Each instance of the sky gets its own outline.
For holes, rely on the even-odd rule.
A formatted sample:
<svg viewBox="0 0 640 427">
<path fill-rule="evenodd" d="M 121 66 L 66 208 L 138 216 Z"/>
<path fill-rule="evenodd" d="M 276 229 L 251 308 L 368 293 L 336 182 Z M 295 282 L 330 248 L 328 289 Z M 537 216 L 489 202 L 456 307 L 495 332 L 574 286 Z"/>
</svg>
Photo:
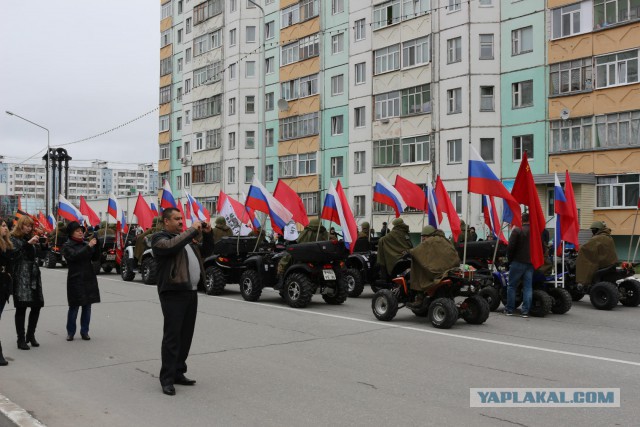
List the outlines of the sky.
<svg viewBox="0 0 640 427">
<path fill-rule="evenodd" d="M 151 111 L 157 108 L 159 96 L 160 4 L 157 0 L 0 0 L 3 19 L 0 28 L 0 56 L 2 63 L 0 70 L 0 156 L 4 156 L 4 162 L 19 163 L 41 150 L 29 163 L 41 158 L 47 147 L 47 132 L 14 116 L 4 114 L 7 110 L 49 129 L 51 147 L 56 147 L 102 133 L 147 113 L 151 113 L 128 125 L 85 142 L 64 146 L 73 160 L 71 165 L 88 166 L 92 159 L 107 160 L 113 168 L 134 168 L 137 163 L 158 163 L 158 111 Z"/>
</svg>

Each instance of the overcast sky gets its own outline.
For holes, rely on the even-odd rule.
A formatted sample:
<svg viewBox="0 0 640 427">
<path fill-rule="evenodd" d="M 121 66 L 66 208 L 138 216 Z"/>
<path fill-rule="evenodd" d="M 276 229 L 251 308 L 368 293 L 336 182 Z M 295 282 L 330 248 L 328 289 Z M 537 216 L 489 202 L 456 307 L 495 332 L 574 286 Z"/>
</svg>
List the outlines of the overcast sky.
<svg viewBox="0 0 640 427">
<path fill-rule="evenodd" d="M 21 162 L 42 148 L 41 158 L 46 146 L 46 132 L 18 118 L 4 114 L 9 110 L 49 129 L 52 147 L 86 138 L 120 125 L 158 107 L 160 6 L 158 0 L 0 0 L 3 19 L 0 28 L 0 56 L 2 63 L 0 70 L 0 153 L 6 162 Z M 130 162 L 132 165 L 116 164 L 111 166 L 122 168 L 145 162 L 158 162 L 158 111 L 154 112 L 135 122 L 95 139 L 65 147 L 73 158 L 82 160 L 99 159 L 117 162 Z M 75 165 L 89 165 L 84 161 Z"/>
</svg>

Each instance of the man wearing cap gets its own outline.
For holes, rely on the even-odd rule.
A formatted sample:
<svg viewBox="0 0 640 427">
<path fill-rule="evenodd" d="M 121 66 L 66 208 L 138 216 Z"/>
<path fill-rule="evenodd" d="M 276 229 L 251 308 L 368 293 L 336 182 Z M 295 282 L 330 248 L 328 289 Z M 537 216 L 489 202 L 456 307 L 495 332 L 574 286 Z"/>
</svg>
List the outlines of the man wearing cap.
<svg viewBox="0 0 640 427">
<path fill-rule="evenodd" d="M 594 273 L 598 270 L 618 263 L 618 259 L 614 242 L 611 236 L 611 231 L 603 221 L 594 221 L 590 227 L 593 235 L 590 240 L 581 246 L 576 261 L 576 282 L 580 284 L 587 285 L 592 283 Z"/>
<path fill-rule="evenodd" d="M 89 327 L 91 315 L 91 305 L 100 302 L 100 296 L 97 279 L 91 262 L 100 258 L 100 252 L 96 247 L 97 241 L 94 236 L 88 243 L 84 241 L 85 228 L 75 221 L 71 221 L 67 227 L 67 233 L 69 237 L 62 249 L 62 253 L 67 263 L 68 270 L 67 283 L 67 297 L 69 306 L 66 326 L 67 334 L 67 341 L 73 341 L 76 330 L 76 321 L 79 310 L 82 306 L 80 335 L 83 340 L 90 340 L 89 334 Z"/>
<path fill-rule="evenodd" d="M 430 225 L 428 225 L 422 228 L 421 237 L 421 243 L 414 249 L 410 251 L 412 259 L 411 270 L 411 278 L 410 285 L 412 290 L 416 291 L 416 300 L 408 305 L 411 307 L 418 308 L 422 305 L 425 295 L 431 287 L 439 283 L 446 275 L 448 271 L 460 266 L 460 259 L 456 250 L 452 244 L 445 236 L 443 232 Z"/>
<path fill-rule="evenodd" d="M 213 239 L 214 243 L 219 241 L 223 237 L 229 236 L 233 236 L 233 232 L 230 227 L 227 226 L 225 218 L 222 216 L 218 216 L 215 220 L 215 226 L 213 229 Z"/>
<path fill-rule="evenodd" d="M 377 262 L 381 267 L 382 278 L 388 278 L 391 273 L 396 262 L 413 247 L 409 234 L 409 227 L 404 222 L 402 218 L 397 218 L 392 221 L 393 228 L 390 233 L 380 238 L 378 243 Z"/>
</svg>

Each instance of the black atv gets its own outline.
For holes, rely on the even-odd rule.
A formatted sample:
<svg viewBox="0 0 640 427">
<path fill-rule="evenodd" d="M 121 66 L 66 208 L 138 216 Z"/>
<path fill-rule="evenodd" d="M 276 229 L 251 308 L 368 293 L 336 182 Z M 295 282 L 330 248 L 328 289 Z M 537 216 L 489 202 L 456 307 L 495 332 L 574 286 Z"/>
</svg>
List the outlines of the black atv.
<svg viewBox="0 0 640 427">
<path fill-rule="evenodd" d="M 97 238 L 96 248 L 100 253 L 100 257 L 97 261 L 92 261 L 92 264 L 95 274 L 99 274 L 101 270 L 108 274 L 114 269 L 116 269 L 117 273 L 120 274 L 120 267 L 116 262 L 116 243 L 115 236 L 111 235 L 108 235 Z"/>
<path fill-rule="evenodd" d="M 574 301 L 579 301 L 585 294 L 589 294 L 591 303 L 596 309 L 603 310 L 611 310 L 619 303 L 625 306 L 634 307 L 640 305 L 640 282 L 634 277 L 635 271 L 632 263 L 624 262 L 618 265 L 613 265 L 599 270 L 595 273 L 591 284 L 583 285 L 577 284 L 575 280 L 575 263 L 571 264 L 574 269 L 568 273 L 568 289 L 572 296 Z"/>
<path fill-rule="evenodd" d="M 246 267 L 244 262 L 251 253 L 256 250 L 257 237 L 234 237 L 228 236 L 222 238 L 215 243 L 212 256 L 208 257 L 204 260 L 205 274 L 205 279 L 202 290 L 209 295 L 221 295 L 224 291 L 226 284 L 240 283 L 240 278 Z"/>
<path fill-rule="evenodd" d="M 157 268 L 151 245 L 151 239 L 154 234 L 150 234 L 144 237 L 144 243 L 145 247 L 140 263 L 135 256 L 135 239 L 130 236 L 126 238 L 122 259 L 120 263 L 120 272 L 122 280 L 127 281 L 132 281 L 135 277 L 136 273 L 140 273 L 142 281 L 146 284 L 152 285 L 157 282 Z"/>
<path fill-rule="evenodd" d="M 62 266 L 66 266 L 66 261 L 62 254 L 62 248 L 67 239 L 66 237 L 58 236 L 57 240 L 50 240 L 49 243 L 48 248 L 45 252 L 44 265 L 47 268 L 51 269 L 56 268 L 57 264 L 61 264 Z"/>
<path fill-rule="evenodd" d="M 407 305 L 416 299 L 416 291 L 410 289 L 410 259 L 406 256 L 398 262 L 404 264 L 405 268 L 403 272 L 392 280 L 394 286 L 390 289 L 382 289 L 376 292 L 372 300 L 372 311 L 378 320 L 389 321 L 394 318 L 399 308 L 408 307 L 418 317 L 428 317 L 433 326 L 440 329 L 450 329 L 461 316 L 468 324 L 482 324 L 487 320 L 490 312 L 488 302 L 477 293 L 487 277 L 483 275 L 477 275 L 472 272 L 455 269 L 451 270 L 447 276 L 436 285 L 431 287 L 427 292 L 420 306 L 415 307 Z M 465 297 L 460 302 L 455 301 L 456 297 Z"/>
<path fill-rule="evenodd" d="M 369 284 L 375 293 L 379 288 L 375 284 L 380 278 L 380 269 L 376 262 L 377 258 L 377 246 L 379 237 L 368 239 L 359 237 L 356 241 L 353 253 L 348 256 L 346 260 L 346 269 L 344 273 L 345 280 L 347 284 L 349 298 L 356 298 L 362 293 L 366 284 Z"/>
<path fill-rule="evenodd" d="M 485 240 L 481 241 L 475 241 L 467 242 L 466 260 L 466 264 L 470 265 L 479 270 L 490 269 L 492 264 L 494 253 L 496 254 L 496 262 L 505 257 L 506 257 L 507 245 L 497 240 Z M 454 245 L 461 260 L 463 259 L 464 253 L 464 243 L 462 242 Z M 496 253 L 496 243 L 499 246 Z"/>
</svg>

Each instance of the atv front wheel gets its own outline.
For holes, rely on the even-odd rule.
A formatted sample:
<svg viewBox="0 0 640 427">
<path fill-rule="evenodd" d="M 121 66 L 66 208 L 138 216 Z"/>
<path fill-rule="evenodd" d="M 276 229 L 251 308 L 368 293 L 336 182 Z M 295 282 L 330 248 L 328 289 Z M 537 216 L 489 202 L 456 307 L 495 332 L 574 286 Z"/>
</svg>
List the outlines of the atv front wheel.
<svg viewBox="0 0 640 427">
<path fill-rule="evenodd" d="M 640 283 L 634 280 L 627 280 L 622 282 L 618 287 L 620 297 L 619 302 L 625 306 L 634 307 L 640 305 Z"/>
<path fill-rule="evenodd" d="M 552 313 L 557 314 L 564 314 L 570 310 L 572 306 L 572 298 L 570 293 L 566 289 L 560 288 L 552 288 L 548 290 L 548 292 L 552 299 L 552 304 L 551 309 Z"/>
<path fill-rule="evenodd" d="M 596 309 L 603 310 L 611 310 L 618 304 L 619 298 L 618 290 L 614 284 L 609 282 L 599 282 L 592 286 L 589 293 L 591 302 Z"/>
<path fill-rule="evenodd" d="M 485 299 L 489 305 L 490 311 L 496 311 L 499 307 L 501 303 L 499 292 L 495 288 L 491 286 L 486 286 L 488 287 L 483 288 L 479 291 L 479 295 Z"/>
<path fill-rule="evenodd" d="M 530 310 L 529 315 L 536 317 L 544 317 L 551 312 L 552 303 L 552 299 L 550 295 L 546 292 L 541 290 L 533 290 L 532 294 L 532 298 Z"/>
<path fill-rule="evenodd" d="M 394 294 L 389 289 L 381 289 L 376 292 L 371 303 L 373 313 L 378 320 L 385 321 L 389 321 L 394 318 L 398 310 L 398 302 Z"/>
<path fill-rule="evenodd" d="M 434 327 L 441 329 L 449 329 L 457 322 L 459 315 L 458 310 L 453 300 L 449 298 L 438 298 L 431 303 L 429 307 L 428 317 Z"/>
<path fill-rule="evenodd" d="M 123 281 L 131 281 L 135 278 L 135 273 L 131 267 L 132 260 L 128 257 L 126 251 L 121 261 L 120 274 Z"/>
<path fill-rule="evenodd" d="M 463 319 L 468 323 L 478 325 L 483 323 L 488 319 L 490 311 L 488 301 L 483 296 L 475 295 L 465 299 L 460 307 L 460 313 Z"/>
<path fill-rule="evenodd" d="M 56 268 L 57 260 L 57 256 L 55 253 L 51 252 L 47 252 L 47 253 L 45 257 L 45 267 L 49 269 L 51 269 Z"/>
<path fill-rule="evenodd" d="M 154 257 L 148 256 L 143 259 L 142 264 L 140 268 L 141 274 L 142 279 L 145 284 L 151 285 L 156 283 L 156 267 Z"/>
<path fill-rule="evenodd" d="M 205 284 L 204 282 L 205 293 L 208 295 L 221 295 L 224 291 L 226 284 L 224 276 L 221 270 L 216 267 L 208 267 L 205 271 Z"/>
<path fill-rule="evenodd" d="M 300 273 L 292 273 L 286 278 L 284 288 L 283 290 L 285 299 L 291 308 L 303 308 L 307 306 L 311 300 L 313 295 L 313 285 L 310 279 L 307 275 Z"/>
<path fill-rule="evenodd" d="M 254 302 L 258 300 L 261 296 L 262 288 L 261 280 L 257 271 L 252 269 L 248 269 L 243 272 L 240 279 L 240 291 L 242 296 L 246 301 L 250 301 Z"/>
<path fill-rule="evenodd" d="M 350 268 L 345 271 L 343 275 L 347 285 L 348 298 L 356 298 L 362 293 L 364 289 L 364 285 L 360 271 L 354 268 Z"/>
</svg>

